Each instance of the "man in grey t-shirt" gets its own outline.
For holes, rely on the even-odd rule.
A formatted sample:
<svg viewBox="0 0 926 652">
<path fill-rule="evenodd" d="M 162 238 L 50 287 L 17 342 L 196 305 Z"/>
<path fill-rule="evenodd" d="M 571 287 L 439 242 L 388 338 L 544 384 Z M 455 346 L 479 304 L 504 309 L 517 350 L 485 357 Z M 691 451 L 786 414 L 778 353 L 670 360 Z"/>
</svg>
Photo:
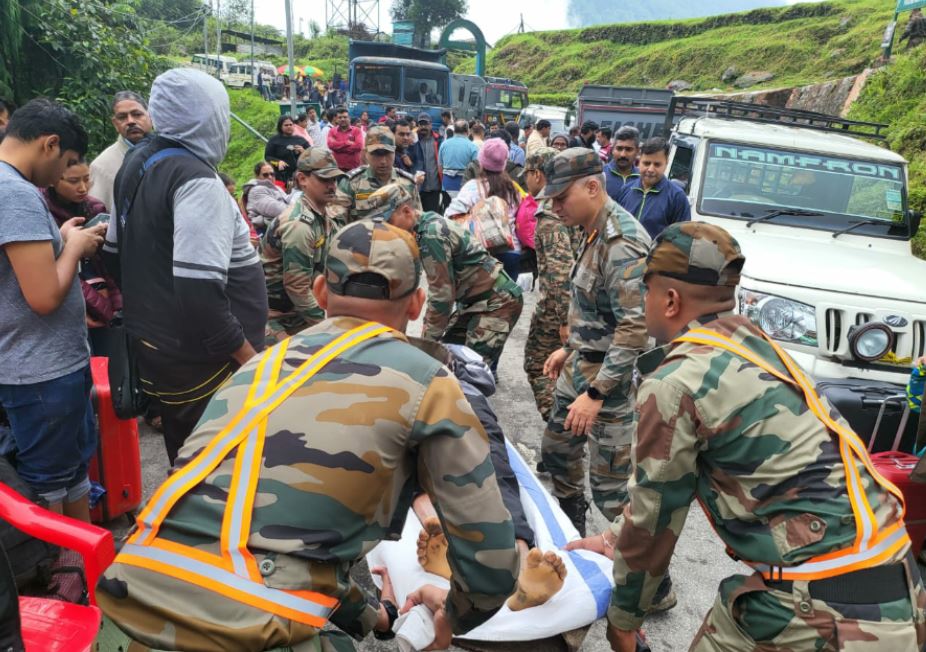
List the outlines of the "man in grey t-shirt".
<svg viewBox="0 0 926 652">
<path fill-rule="evenodd" d="M 16 468 L 22 479 L 47 500 L 52 510 L 89 522 L 87 464 L 96 447 L 95 428 L 89 398 L 91 385 L 84 301 L 76 274 L 81 258 L 93 255 L 101 244 L 105 225 L 81 229 L 83 218 L 74 218 L 58 229 L 37 187 L 49 187 L 61 177 L 65 169 L 87 152 L 87 135 L 74 114 L 51 100 L 37 98 L 15 112 L 0 147 L 0 306 L 0 406 L 8 415 L 16 448 Z"/>
</svg>

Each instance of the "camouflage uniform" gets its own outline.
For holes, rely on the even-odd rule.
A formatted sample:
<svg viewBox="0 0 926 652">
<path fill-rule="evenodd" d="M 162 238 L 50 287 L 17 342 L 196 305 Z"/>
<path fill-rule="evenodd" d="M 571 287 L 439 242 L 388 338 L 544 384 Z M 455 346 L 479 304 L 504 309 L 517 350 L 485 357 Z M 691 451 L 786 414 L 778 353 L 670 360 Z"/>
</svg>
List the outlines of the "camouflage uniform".
<svg viewBox="0 0 926 652">
<path fill-rule="evenodd" d="M 486 433 L 467 402 L 454 375 L 445 366 L 409 344 L 402 333 L 389 330 L 337 355 L 267 414 L 263 447 L 258 457 L 256 491 L 247 545 L 262 574 L 262 588 L 316 592 L 339 601 L 329 621 L 359 640 L 376 624 L 379 605 L 352 580 L 350 570 L 381 540 L 398 540 L 418 483 L 431 495 L 450 543 L 448 558 L 453 573 L 446 609 L 454 633 L 461 634 L 491 618 L 514 588 L 519 567 L 512 520 L 504 507 L 493 470 Z M 99 582 L 97 597 L 103 612 L 133 639 L 156 648 L 205 651 L 260 650 L 296 644 L 300 649 L 332 649 L 313 642 L 320 630 L 246 604 L 221 593 L 130 562 L 124 548 Z M 382 289 L 384 301 L 398 299 L 417 289 L 421 266 L 414 240 L 407 233 L 378 221 L 366 221 L 343 228 L 331 240 L 326 271 L 329 293 L 353 296 L 360 290 Z M 332 317 L 296 335 L 248 362 L 215 394 L 199 424 L 182 449 L 174 474 L 196 465 L 251 400 L 249 391 L 265 360 L 283 365 L 277 383 L 335 338 L 367 322 L 355 317 Z M 225 552 L 219 544 L 225 509 L 239 473 L 234 456 L 227 456 L 171 508 L 157 533 L 162 546 L 193 546 L 203 554 Z M 385 278 L 383 287 L 354 284 L 355 274 L 372 272 Z"/>
<path fill-rule="evenodd" d="M 548 356 L 561 347 L 560 328 L 567 324 L 569 300 L 570 271 L 575 260 L 572 229 L 564 225 L 560 219 L 552 210 L 552 201 L 543 199 L 539 204 L 536 213 L 535 247 L 539 285 L 537 302 L 531 318 L 529 331 L 525 346 L 523 367 L 534 395 L 538 410 L 545 421 L 549 420 L 553 402 L 553 388 L 555 383 L 543 373 L 543 366 Z M 558 152 L 554 148 L 542 147 L 527 158 L 526 171 L 543 168 Z"/>
<path fill-rule="evenodd" d="M 267 284 L 269 311 L 266 333 L 267 346 L 270 346 L 324 319 L 325 313 L 317 304 L 311 289 L 313 280 L 324 271 L 326 242 L 335 227 L 325 211 L 319 210 L 304 194 L 300 194 L 293 203 L 271 222 L 260 242 L 259 251 Z M 311 148 L 300 156 L 297 170 L 307 174 L 315 174 L 323 178 L 343 177 L 330 151 L 320 148 Z"/>
<path fill-rule="evenodd" d="M 641 355 L 636 366 L 644 378 L 637 395 L 638 424 L 632 454 L 634 473 L 630 482 L 628 506 L 611 527 L 616 535 L 614 565 L 615 588 L 607 618 L 614 627 L 627 630 L 638 628 L 668 565 L 692 502 L 697 498 L 732 556 L 785 569 L 850 545 L 856 540 L 856 525 L 847 492 L 846 466 L 839 453 L 839 439 L 808 407 L 803 392 L 733 353 L 709 344 L 674 342 Z M 898 575 L 891 588 L 886 581 L 851 582 L 854 574 L 837 576 L 839 599 L 824 596 L 827 581 L 764 581 L 761 574 L 731 576 L 721 583 L 719 596 L 690 649 L 702 652 L 741 650 L 916 650 L 924 643 L 926 594 L 906 544 L 880 562 Z M 743 258 L 734 239 L 719 227 L 697 222 L 671 225 L 659 236 L 646 265 L 645 275 L 662 274 L 695 284 L 736 287 Z M 725 335 L 786 376 L 790 373 L 762 333 L 744 317 L 727 313 L 695 319 L 682 333 L 698 327 Z M 853 462 L 880 529 L 900 519 L 900 502 L 876 483 L 860 460 Z M 848 429 L 848 425 L 823 398 L 826 411 Z M 890 598 L 872 596 L 889 588 L 896 593 Z"/>
<path fill-rule="evenodd" d="M 633 399 L 631 388 L 633 361 L 648 343 L 643 316 L 643 288 L 640 273 L 629 273 L 646 254 L 650 239 L 640 223 L 611 199 L 606 197 L 604 206 L 593 222 L 571 273 L 571 299 L 568 318 L 570 353 L 555 384 L 553 409 L 541 445 L 543 465 L 552 476 L 554 494 L 580 530 L 584 529 L 584 499 L 585 473 L 583 463 L 586 440 L 589 448 L 589 475 L 594 502 L 605 516 L 612 519 L 618 515 L 626 499 L 626 485 L 630 470 L 629 450 L 633 431 Z M 540 197 L 553 197 L 562 192 L 574 181 L 601 172 L 601 162 L 592 150 L 574 148 L 557 155 L 548 165 L 547 185 Z M 564 427 L 571 403 L 592 385 L 603 397 L 603 403 L 589 436 L 575 436 Z"/>
<path fill-rule="evenodd" d="M 414 229 L 428 283 L 428 305 L 424 319 L 423 338 L 450 343 L 464 344 L 481 355 L 491 368 L 497 363 L 509 334 L 519 318 L 523 305 L 522 290 L 504 271 L 501 263 L 487 252 L 471 233 L 435 212 L 422 213 Z M 369 200 L 372 214 L 389 220 L 397 207 L 411 202 L 412 198 L 403 186 L 393 184 L 374 193 Z"/>
<path fill-rule="evenodd" d="M 414 198 L 416 208 L 420 210 L 421 205 L 417 187 L 414 180 L 414 176 L 402 170 L 392 167 L 389 181 L 383 182 L 376 178 L 369 164 L 350 171 L 339 185 L 339 194 L 349 207 L 346 214 L 346 224 L 370 216 L 371 208 L 368 199 L 377 189 L 396 183 L 401 184 Z M 366 136 L 365 147 L 367 152 L 382 150 L 395 152 L 395 142 L 393 133 L 386 127 L 375 127 L 370 129 Z"/>
</svg>

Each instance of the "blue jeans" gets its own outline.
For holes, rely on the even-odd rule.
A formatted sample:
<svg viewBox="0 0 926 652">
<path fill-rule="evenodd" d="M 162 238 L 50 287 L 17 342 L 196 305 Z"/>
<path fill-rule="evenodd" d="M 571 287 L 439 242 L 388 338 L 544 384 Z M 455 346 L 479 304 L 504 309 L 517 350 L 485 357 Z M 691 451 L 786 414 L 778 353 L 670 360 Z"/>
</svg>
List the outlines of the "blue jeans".
<svg viewBox="0 0 926 652">
<path fill-rule="evenodd" d="M 83 497 L 89 489 L 87 474 L 88 464 L 97 447 L 95 420 L 90 398 L 92 379 L 89 366 L 62 377 L 39 383 L 23 385 L 0 385 L 0 404 L 7 414 L 16 448 L 16 470 L 24 482 L 50 503 L 72 502 Z"/>
<path fill-rule="evenodd" d="M 520 273 L 520 263 L 521 253 L 514 251 L 508 251 L 503 253 L 493 254 L 493 256 L 503 264 L 504 270 L 513 281 L 516 283 Z"/>
</svg>

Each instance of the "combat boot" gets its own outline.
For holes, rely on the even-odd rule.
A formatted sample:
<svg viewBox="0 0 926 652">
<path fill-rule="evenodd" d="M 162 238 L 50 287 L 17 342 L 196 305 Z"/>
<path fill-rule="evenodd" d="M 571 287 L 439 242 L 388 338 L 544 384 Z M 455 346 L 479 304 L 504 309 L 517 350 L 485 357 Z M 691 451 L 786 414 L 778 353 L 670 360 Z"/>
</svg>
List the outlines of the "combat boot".
<svg viewBox="0 0 926 652">
<path fill-rule="evenodd" d="M 583 493 L 577 495 L 558 499 L 560 507 L 576 528 L 583 539 L 586 535 L 586 512 L 589 505 Z"/>
<path fill-rule="evenodd" d="M 674 590 L 671 578 L 668 572 L 667 572 L 660 584 L 653 599 L 652 604 L 646 613 L 655 613 L 664 612 L 669 610 L 676 606 L 677 602 L 677 596 Z"/>
</svg>

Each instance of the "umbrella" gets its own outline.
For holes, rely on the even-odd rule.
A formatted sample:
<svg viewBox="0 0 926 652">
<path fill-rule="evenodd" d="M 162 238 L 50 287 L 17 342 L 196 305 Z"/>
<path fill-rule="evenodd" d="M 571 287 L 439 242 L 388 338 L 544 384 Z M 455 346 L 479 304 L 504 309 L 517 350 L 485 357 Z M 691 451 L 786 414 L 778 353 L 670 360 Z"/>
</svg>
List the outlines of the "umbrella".
<svg viewBox="0 0 926 652">
<path fill-rule="evenodd" d="M 277 68 L 277 72 L 281 74 L 289 74 L 289 65 L 282 65 Z M 297 66 L 293 66 L 293 72 L 298 73 L 306 74 L 302 66 L 295 65 Z"/>
<path fill-rule="evenodd" d="M 324 77 L 324 72 L 320 69 L 314 66 L 308 65 L 301 68 L 306 76 L 316 78 L 320 78 Z"/>
</svg>

